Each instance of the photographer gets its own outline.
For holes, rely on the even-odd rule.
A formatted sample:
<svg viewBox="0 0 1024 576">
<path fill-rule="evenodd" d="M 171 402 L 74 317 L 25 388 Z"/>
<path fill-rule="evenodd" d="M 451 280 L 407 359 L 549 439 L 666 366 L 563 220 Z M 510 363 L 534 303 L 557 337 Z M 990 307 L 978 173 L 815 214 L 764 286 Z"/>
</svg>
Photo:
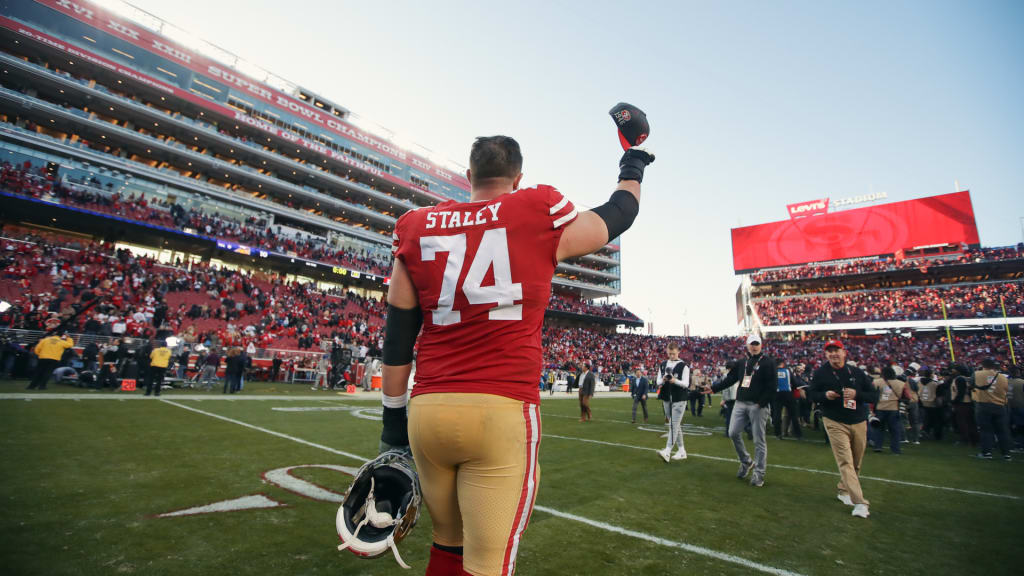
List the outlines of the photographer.
<svg viewBox="0 0 1024 576">
<path fill-rule="evenodd" d="M 879 392 L 879 398 L 875 408 L 875 414 L 878 420 L 877 425 L 870 428 L 868 433 L 875 452 L 881 452 L 884 438 L 884 429 L 888 428 L 890 436 L 890 449 L 893 454 L 901 454 L 902 429 L 903 427 L 899 417 L 899 401 L 903 397 L 905 384 L 896 378 L 895 372 L 891 366 L 885 366 L 878 377 L 872 383 Z"/>
<path fill-rule="evenodd" d="M 984 459 L 992 459 L 993 440 L 997 437 L 1004 461 L 1011 460 L 1010 451 L 1012 447 L 1008 425 L 1007 398 L 1009 384 L 1007 376 L 998 372 L 998 362 L 993 358 L 985 358 L 982 362 L 982 369 L 974 373 L 973 395 L 977 403 L 976 409 L 978 422 L 981 429 L 981 452 L 978 456 Z"/>
<path fill-rule="evenodd" d="M 955 364 L 952 368 L 954 373 L 951 383 L 951 393 L 954 416 L 960 443 L 975 446 L 979 443 L 979 434 L 975 419 L 975 408 L 971 394 L 969 382 L 967 378 L 969 371 L 966 366 Z"/>
<path fill-rule="evenodd" d="M 665 462 L 672 460 L 682 460 L 687 458 L 681 426 L 686 407 L 686 402 L 690 385 L 690 370 L 684 361 L 679 358 L 679 346 L 674 342 L 669 342 L 666 347 L 668 359 L 659 365 L 657 380 L 661 385 L 658 396 L 663 402 L 666 418 L 669 423 L 669 433 L 666 447 L 658 453 Z M 670 454 L 674 445 L 678 445 L 678 449 L 675 454 Z"/>
</svg>

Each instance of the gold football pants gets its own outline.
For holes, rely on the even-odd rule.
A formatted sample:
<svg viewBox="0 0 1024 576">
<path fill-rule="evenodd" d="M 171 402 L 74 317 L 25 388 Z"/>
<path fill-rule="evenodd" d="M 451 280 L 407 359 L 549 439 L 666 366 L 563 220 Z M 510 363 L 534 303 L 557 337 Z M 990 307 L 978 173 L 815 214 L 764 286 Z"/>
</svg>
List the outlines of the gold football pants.
<svg viewBox="0 0 1024 576">
<path fill-rule="evenodd" d="M 541 433 L 539 405 L 490 394 L 453 393 L 434 393 L 412 397 L 409 406 L 409 439 L 420 480 L 423 496 L 432 519 L 434 542 L 447 546 L 464 546 L 463 568 L 474 576 L 509 575 L 514 573 L 517 550 L 534 505 L 540 472 L 537 459 Z"/>
</svg>

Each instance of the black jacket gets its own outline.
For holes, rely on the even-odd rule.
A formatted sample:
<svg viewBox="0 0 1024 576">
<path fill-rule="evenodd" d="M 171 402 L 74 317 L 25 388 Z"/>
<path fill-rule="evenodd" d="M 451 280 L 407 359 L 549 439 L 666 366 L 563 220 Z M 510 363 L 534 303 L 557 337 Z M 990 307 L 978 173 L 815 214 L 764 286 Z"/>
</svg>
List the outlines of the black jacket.
<svg viewBox="0 0 1024 576">
<path fill-rule="evenodd" d="M 856 424 L 868 420 L 868 404 L 877 403 L 879 392 L 872 383 L 872 379 L 858 368 L 848 365 L 836 370 L 830 364 L 826 363 L 814 372 L 810 387 L 809 398 L 821 406 L 823 416 L 832 420 L 846 424 Z M 849 409 L 844 406 L 844 402 L 841 396 L 843 388 L 852 388 L 856 390 L 856 409 Z M 840 393 L 840 397 L 833 400 L 828 399 L 826 393 L 830 390 Z"/>
<path fill-rule="evenodd" d="M 589 371 L 580 375 L 580 394 L 586 396 L 591 396 L 595 394 L 596 381 L 596 377 L 593 371 Z"/>
<path fill-rule="evenodd" d="M 716 385 L 712 385 L 712 390 L 716 392 L 729 387 L 737 383 L 741 383 L 737 390 L 737 401 L 756 403 L 763 408 L 769 406 L 775 395 L 777 388 L 777 372 L 775 359 L 762 354 L 755 356 L 747 355 L 737 361 L 735 366 L 723 380 Z M 747 374 L 751 376 L 750 386 L 746 387 L 742 385 L 744 378 Z"/>
<path fill-rule="evenodd" d="M 632 398 L 640 398 L 648 394 L 649 390 L 649 382 L 647 378 L 643 376 L 638 376 L 640 377 L 636 377 L 635 383 L 632 392 Z"/>
</svg>

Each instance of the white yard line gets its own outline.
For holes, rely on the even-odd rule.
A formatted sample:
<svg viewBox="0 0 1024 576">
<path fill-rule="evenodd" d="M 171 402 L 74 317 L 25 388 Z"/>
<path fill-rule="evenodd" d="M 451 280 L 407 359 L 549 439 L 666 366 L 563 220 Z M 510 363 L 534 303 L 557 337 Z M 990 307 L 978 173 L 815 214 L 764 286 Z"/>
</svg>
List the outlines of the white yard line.
<svg viewBox="0 0 1024 576">
<path fill-rule="evenodd" d="M 237 420 L 202 410 L 181 404 L 165 399 L 161 399 L 162 402 L 174 406 L 197 413 L 235 424 L 265 433 L 312 447 L 324 450 L 335 454 L 355 459 L 364 462 L 368 459 L 362 456 L 346 452 L 308 441 L 292 436 L 250 424 Z"/>
<path fill-rule="evenodd" d="M 956 492 L 966 494 L 1017 500 L 1024 499 L 1020 496 L 1008 494 L 995 493 L 944 486 L 921 483 L 862 475 L 860 480 L 869 480 L 901 485 Z M 544 433 L 544 438 L 552 438 L 604 445 L 646 451 L 657 452 L 658 449 L 640 446 L 575 437 L 557 435 Z M 826 475 L 839 476 L 838 472 L 770 463 L 769 467 Z M 720 457 L 688 452 L 687 456 L 736 464 L 738 459 Z"/>
<path fill-rule="evenodd" d="M 539 505 L 534 505 L 536 510 L 564 519 L 575 521 L 596 528 L 614 533 L 639 539 L 663 546 L 680 549 L 702 556 L 739 565 L 746 568 L 778 576 L 803 576 L 799 573 L 777 568 L 755 562 L 736 556 L 695 545 L 665 539 L 644 533 L 623 528 Z M 191 407 L 166 399 L 160 399 L 164 403 L 278 437 L 364 462 L 367 458 L 304 440 L 299 438 Z"/>
<path fill-rule="evenodd" d="M 557 517 L 578 522 L 600 529 L 614 533 L 635 538 L 663 546 L 681 549 L 696 554 L 739 565 L 746 568 L 780 576 L 799 576 L 799 573 L 769 566 L 748 560 L 744 558 L 683 542 L 678 542 L 635 531 L 622 528 L 617 526 L 549 508 L 545 506 L 535 505 L 534 509 Z"/>
</svg>

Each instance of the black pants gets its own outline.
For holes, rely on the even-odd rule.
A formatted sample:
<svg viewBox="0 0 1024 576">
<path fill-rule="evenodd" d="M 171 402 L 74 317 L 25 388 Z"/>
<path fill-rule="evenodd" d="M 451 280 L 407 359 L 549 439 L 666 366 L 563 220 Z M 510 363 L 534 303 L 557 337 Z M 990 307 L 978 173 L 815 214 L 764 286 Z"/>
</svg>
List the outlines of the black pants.
<svg viewBox="0 0 1024 576">
<path fill-rule="evenodd" d="M 925 430 L 929 435 L 932 440 L 942 441 L 945 424 L 944 421 L 944 409 L 941 407 L 924 407 L 925 415 Z"/>
<path fill-rule="evenodd" d="M 688 399 L 689 401 L 691 414 L 694 416 L 701 416 L 703 411 L 704 403 L 704 394 L 689 394 Z"/>
<path fill-rule="evenodd" d="M 635 422 L 637 413 L 637 405 L 640 404 L 642 408 L 644 422 L 646 423 L 648 419 L 647 399 L 642 396 L 636 396 L 633 398 L 632 415 L 632 421 Z"/>
<path fill-rule="evenodd" d="M 46 389 L 47 384 L 59 362 L 58 360 L 46 359 L 39 359 L 36 366 L 36 369 L 28 389 Z"/>
<path fill-rule="evenodd" d="M 782 436 L 784 429 L 787 433 L 791 428 L 793 436 L 798 438 L 802 437 L 802 433 L 796 399 L 791 391 L 777 391 L 771 406 L 771 412 L 775 436 L 778 437 Z M 786 413 L 786 416 L 789 420 L 789 426 L 784 426 L 783 409 Z"/>
<path fill-rule="evenodd" d="M 1006 407 L 991 403 L 976 403 L 976 410 L 977 420 L 981 430 L 980 436 L 981 446 L 981 451 L 986 454 L 990 454 L 993 448 L 994 440 L 998 440 L 1001 452 L 1004 456 L 1008 456 L 1012 447 L 1008 425 L 1009 419 Z"/>
<path fill-rule="evenodd" d="M 146 390 L 145 395 L 149 396 L 155 387 L 155 395 L 159 397 L 167 368 L 155 367 L 150 367 L 148 373 L 148 377 L 146 381 Z"/>
<path fill-rule="evenodd" d="M 225 374 L 225 380 L 224 389 L 223 393 L 234 393 L 239 391 L 241 383 L 241 374 Z"/>
</svg>

